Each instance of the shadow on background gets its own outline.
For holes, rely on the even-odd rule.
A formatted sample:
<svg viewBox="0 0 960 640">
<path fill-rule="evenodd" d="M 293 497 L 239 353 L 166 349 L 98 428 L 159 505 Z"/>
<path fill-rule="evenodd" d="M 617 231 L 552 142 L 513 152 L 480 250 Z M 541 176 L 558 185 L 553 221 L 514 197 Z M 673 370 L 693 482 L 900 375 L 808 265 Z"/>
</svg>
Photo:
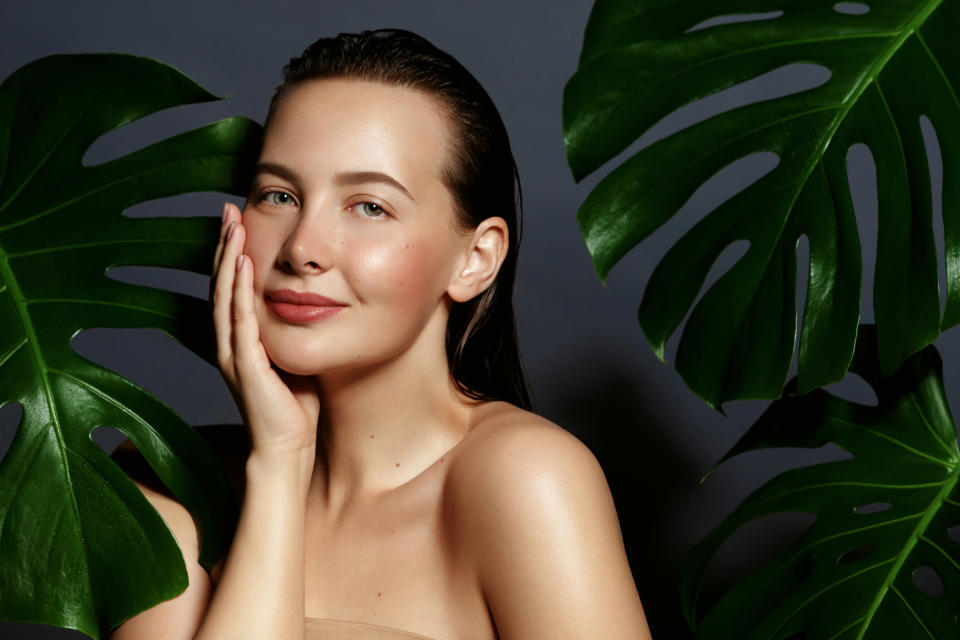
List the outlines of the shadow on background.
<svg viewBox="0 0 960 640">
<path fill-rule="evenodd" d="M 552 419 L 579 438 L 591 449 L 603 468 L 614 498 L 631 567 L 653 637 L 658 640 L 693 637 L 683 618 L 680 606 L 680 568 L 685 549 L 683 540 L 674 534 L 677 512 L 695 487 L 697 472 L 686 452 L 677 450 L 664 436 L 673 426 L 655 410 L 663 407 L 663 399 L 645 398 L 641 381 L 630 377 L 624 372 L 610 369 L 579 378 L 577 386 L 557 395 L 563 400 L 551 408 Z"/>
<path fill-rule="evenodd" d="M 735 495 L 758 487 L 771 476 L 797 463 L 796 452 L 768 452 L 726 467 L 725 473 L 717 472 L 702 488 L 698 481 L 705 472 L 695 455 L 703 443 L 691 442 L 688 448 L 678 446 L 674 435 L 681 412 L 671 409 L 671 400 L 612 362 L 603 370 L 593 360 L 590 374 L 577 378 L 577 385 L 563 389 L 549 410 L 550 417 L 579 438 L 593 451 L 603 468 L 614 497 L 630 565 L 654 640 L 680 640 L 694 637 L 682 614 L 680 584 L 684 557 L 690 547 L 728 514 L 744 495 Z M 718 551 L 704 578 L 698 613 L 701 617 L 728 589 L 790 545 L 813 522 L 810 514 L 777 514 L 754 521 L 738 530 Z M 692 394 L 675 402 L 699 402 Z"/>
</svg>

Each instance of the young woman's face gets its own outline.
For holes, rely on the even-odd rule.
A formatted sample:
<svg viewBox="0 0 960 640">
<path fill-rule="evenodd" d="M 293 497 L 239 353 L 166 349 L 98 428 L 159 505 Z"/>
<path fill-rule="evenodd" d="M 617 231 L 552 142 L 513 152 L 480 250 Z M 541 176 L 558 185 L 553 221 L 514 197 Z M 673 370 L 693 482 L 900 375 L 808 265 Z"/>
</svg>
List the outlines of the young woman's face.
<svg viewBox="0 0 960 640">
<path fill-rule="evenodd" d="M 445 293 L 470 236 L 456 227 L 453 198 L 439 178 L 448 154 L 448 122 L 433 98 L 411 89 L 355 80 L 310 80 L 290 90 L 276 107 L 268 127 L 253 186 L 241 218 L 247 234 L 243 252 L 253 260 L 256 313 L 262 342 L 273 363 L 291 373 L 307 375 L 384 362 L 415 344 L 429 320 L 443 311 Z M 283 290 L 324 296 L 311 307 L 283 302 Z"/>
</svg>

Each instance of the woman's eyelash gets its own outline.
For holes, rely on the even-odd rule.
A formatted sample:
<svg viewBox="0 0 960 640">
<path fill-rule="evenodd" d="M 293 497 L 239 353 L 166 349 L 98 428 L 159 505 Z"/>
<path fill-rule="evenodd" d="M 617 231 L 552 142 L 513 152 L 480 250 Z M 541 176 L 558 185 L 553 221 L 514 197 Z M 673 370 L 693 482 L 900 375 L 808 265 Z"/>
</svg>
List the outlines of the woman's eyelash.
<svg viewBox="0 0 960 640">
<path fill-rule="evenodd" d="M 391 215 L 384 207 L 375 202 L 369 201 L 363 201 L 349 206 L 351 209 L 368 218 L 379 218 Z M 272 190 L 261 193 L 259 200 L 275 206 L 285 206 L 297 203 L 292 195 L 284 191 L 275 190 Z"/>
<path fill-rule="evenodd" d="M 364 217 L 373 218 L 378 218 L 387 216 L 390 213 L 384 208 L 375 202 L 365 201 L 351 205 L 351 209 L 359 209 L 359 211 Z"/>
<path fill-rule="evenodd" d="M 261 201 L 265 201 L 270 204 L 281 206 L 295 203 L 294 198 L 286 192 L 273 190 L 266 192 L 261 195 Z M 288 200 L 280 202 L 273 198 L 272 200 L 272 196 L 282 197 Z"/>
</svg>

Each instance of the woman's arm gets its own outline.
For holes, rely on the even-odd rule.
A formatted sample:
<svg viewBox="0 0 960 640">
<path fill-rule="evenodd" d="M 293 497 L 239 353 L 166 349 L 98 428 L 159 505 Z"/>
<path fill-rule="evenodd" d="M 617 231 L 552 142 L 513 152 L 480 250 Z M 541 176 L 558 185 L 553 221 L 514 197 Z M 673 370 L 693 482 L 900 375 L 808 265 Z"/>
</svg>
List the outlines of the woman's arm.
<svg viewBox="0 0 960 640">
<path fill-rule="evenodd" d="M 224 235 L 214 259 L 216 282 L 213 290 L 214 320 L 218 349 L 218 365 L 250 430 L 251 452 L 246 464 L 246 486 L 238 528 L 221 577 L 195 640 L 268 637 L 296 640 L 304 638 L 304 532 L 306 495 L 313 469 L 319 401 L 312 379 L 293 376 L 282 379 L 272 366 L 259 338 L 259 328 L 254 309 L 254 264 L 242 251 L 246 237 L 239 210 L 229 203 L 224 206 L 223 221 Z"/>
<path fill-rule="evenodd" d="M 253 266 L 247 256 L 239 262 L 245 236 L 237 207 L 225 205 L 221 238 L 214 259 L 215 284 L 212 291 L 219 366 L 250 431 L 251 451 L 246 463 L 245 491 L 238 527 L 218 583 L 207 604 L 209 587 L 196 572 L 196 529 L 178 520 L 176 507 L 164 504 L 161 513 L 179 538 L 191 578 L 191 584 L 175 605 L 161 611 L 165 603 L 122 624 L 113 638 L 131 637 L 129 629 L 143 629 L 151 621 L 170 631 L 170 640 L 254 638 L 303 639 L 304 629 L 304 527 L 306 495 L 313 469 L 319 402 L 312 379 L 293 376 L 282 377 L 273 369 L 260 341 L 253 297 Z M 192 623 L 179 624 L 165 618 L 186 612 Z M 152 632 L 146 637 L 161 637 Z"/>
<path fill-rule="evenodd" d="M 179 544 L 187 570 L 189 585 L 183 593 L 125 621 L 110 635 L 110 640 L 185 640 L 204 637 L 227 638 L 257 637 L 290 638 L 303 637 L 303 507 L 305 496 L 296 479 L 297 460 L 277 461 L 284 469 L 269 469 L 265 460 L 250 457 L 247 463 L 247 487 L 237 531 L 227 558 L 213 572 L 221 577 L 216 592 L 216 607 L 210 602 L 213 591 L 211 578 L 200 564 L 197 529 L 188 511 L 172 497 L 154 489 L 151 482 L 139 482 L 136 466 L 120 459 L 139 455 L 129 445 L 115 455 L 165 521 Z M 295 628 L 283 630 L 277 620 L 291 620 Z"/>
<path fill-rule="evenodd" d="M 231 638 L 270 638 L 291 639 L 304 638 L 304 518 L 307 487 L 313 464 L 313 451 L 296 456 L 260 456 L 252 453 L 246 467 L 247 484 L 238 528 L 219 583 L 205 616 L 195 636 L 196 640 Z"/>
<path fill-rule="evenodd" d="M 464 542 L 473 551 L 480 584 L 502 640 L 581 639 L 615 638 L 619 640 L 648 640 L 650 635 L 625 552 L 612 497 L 601 468 L 588 448 L 568 433 L 544 421 L 512 425 L 496 430 L 465 457 L 453 480 Z"/>
</svg>

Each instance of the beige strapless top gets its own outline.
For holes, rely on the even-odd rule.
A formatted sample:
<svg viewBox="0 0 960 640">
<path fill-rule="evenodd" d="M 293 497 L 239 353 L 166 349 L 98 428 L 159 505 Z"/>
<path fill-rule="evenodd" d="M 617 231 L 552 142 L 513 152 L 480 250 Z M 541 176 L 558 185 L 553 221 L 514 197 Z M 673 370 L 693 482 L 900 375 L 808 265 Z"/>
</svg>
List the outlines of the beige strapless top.
<svg viewBox="0 0 960 640">
<path fill-rule="evenodd" d="M 407 631 L 372 624 L 306 617 L 305 622 L 305 640 L 433 640 L 425 636 Z"/>
</svg>

